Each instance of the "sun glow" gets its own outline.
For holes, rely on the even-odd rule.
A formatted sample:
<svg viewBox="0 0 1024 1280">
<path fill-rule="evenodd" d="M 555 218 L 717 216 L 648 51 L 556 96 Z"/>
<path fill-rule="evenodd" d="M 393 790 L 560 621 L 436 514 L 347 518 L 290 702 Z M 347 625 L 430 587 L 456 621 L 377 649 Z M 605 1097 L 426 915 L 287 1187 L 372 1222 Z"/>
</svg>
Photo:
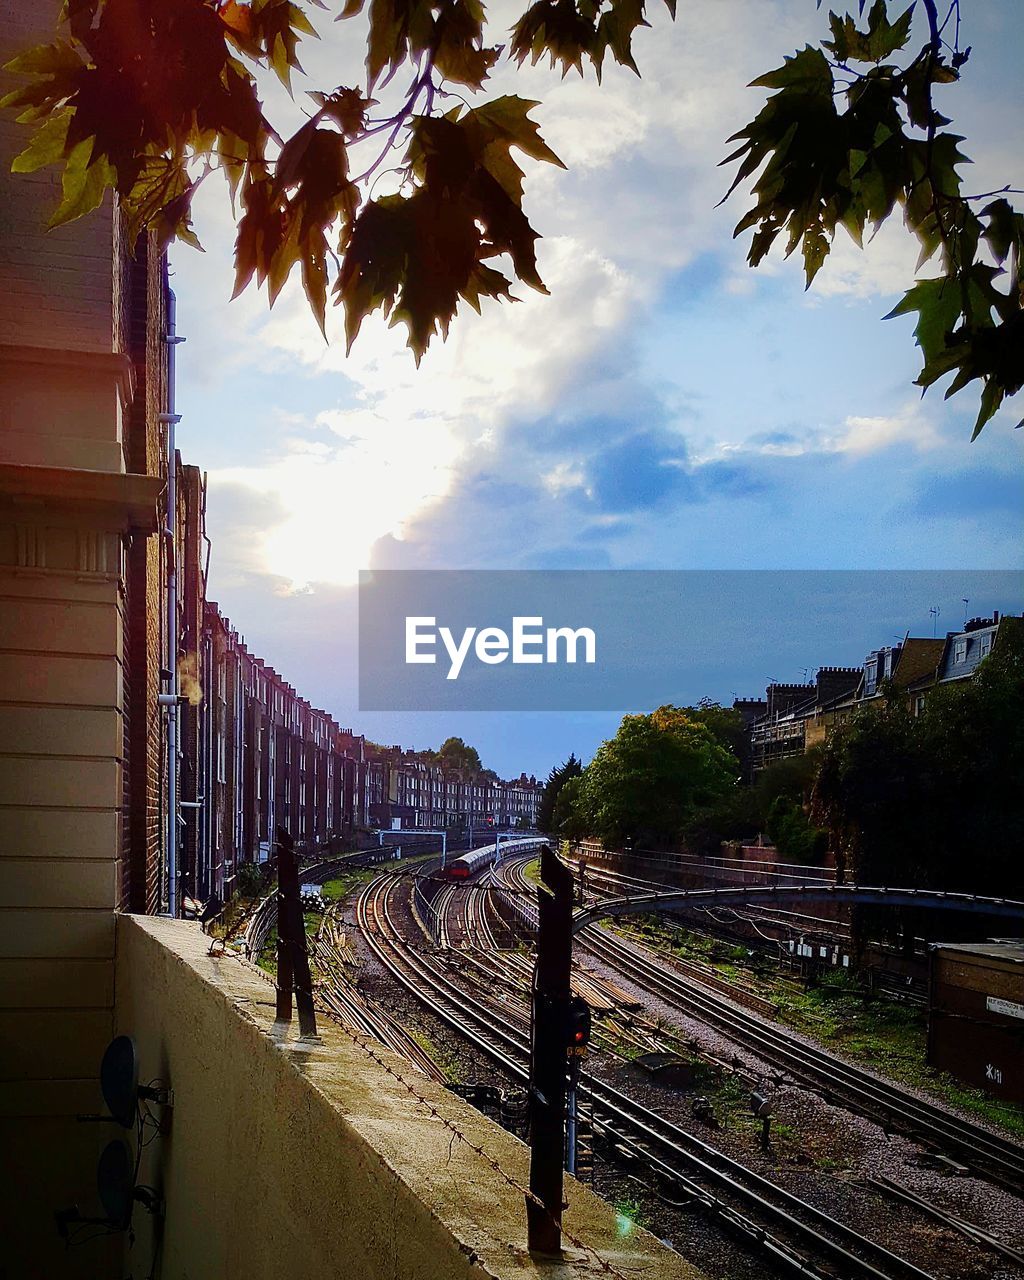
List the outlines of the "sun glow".
<svg viewBox="0 0 1024 1280">
<path fill-rule="evenodd" d="M 369 567 L 372 545 L 386 534 L 401 538 L 408 520 L 448 492 L 459 447 L 446 425 L 430 418 L 391 423 L 368 410 L 324 412 L 316 421 L 328 439 L 295 441 L 273 467 L 233 468 L 213 473 L 211 483 L 236 484 L 276 498 L 285 515 L 263 533 L 259 550 L 260 569 L 287 580 L 294 591 L 319 583 L 348 584 L 356 582 L 359 570 Z"/>
</svg>

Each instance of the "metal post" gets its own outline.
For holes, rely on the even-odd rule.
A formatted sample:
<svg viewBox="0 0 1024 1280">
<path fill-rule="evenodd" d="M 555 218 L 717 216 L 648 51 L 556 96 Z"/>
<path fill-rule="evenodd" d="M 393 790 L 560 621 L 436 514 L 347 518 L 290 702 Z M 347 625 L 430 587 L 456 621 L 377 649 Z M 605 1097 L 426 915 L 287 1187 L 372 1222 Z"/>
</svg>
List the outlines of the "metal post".
<svg viewBox="0 0 1024 1280">
<path fill-rule="evenodd" d="M 164 536 L 167 568 L 166 594 L 167 668 L 167 690 L 158 696 L 158 703 L 167 708 L 167 783 L 166 850 L 168 913 L 172 918 L 179 915 L 178 823 L 179 819 L 178 774 L 178 739 L 179 717 L 178 694 L 178 593 L 176 531 L 177 527 L 176 460 L 175 428 L 180 419 L 175 409 L 175 350 L 184 338 L 176 334 L 176 300 L 173 291 L 168 290 L 167 331 L 164 338 L 167 348 L 167 411 L 159 414 L 158 419 L 166 428 L 167 480 Z"/>
<path fill-rule="evenodd" d="M 557 858 L 548 844 L 541 848 L 541 880 L 549 892 L 538 891 L 538 927 L 537 960 L 533 978 L 529 1102 L 531 1159 L 530 1176 L 530 1197 L 527 1201 L 528 1246 L 531 1252 L 559 1253 L 561 1249 L 562 1176 L 565 1150 L 566 1036 L 569 1015 L 572 936 L 572 874 Z"/>
<path fill-rule="evenodd" d="M 565 1168 L 571 1175 L 575 1176 L 578 1120 L 578 1085 L 580 1069 L 580 1059 L 576 1057 L 570 1059 L 566 1112 L 567 1123 Z"/>
<path fill-rule="evenodd" d="M 292 836 L 278 827 L 278 963 L 276 1017 L 280 1021 L 290 1024 L 293 988 L 298 1013 L 300 1036 L 304 1038 L 315 1037 L 317 1033 L 311 978 L 299 891 L 298 868 Z"/>
<path fill-rule="evenodd" d="M 440 869 L 444 871 L 446 864 L 447 840 L 447 831 L 442 832 L 442 851 Z"/>
</svg>

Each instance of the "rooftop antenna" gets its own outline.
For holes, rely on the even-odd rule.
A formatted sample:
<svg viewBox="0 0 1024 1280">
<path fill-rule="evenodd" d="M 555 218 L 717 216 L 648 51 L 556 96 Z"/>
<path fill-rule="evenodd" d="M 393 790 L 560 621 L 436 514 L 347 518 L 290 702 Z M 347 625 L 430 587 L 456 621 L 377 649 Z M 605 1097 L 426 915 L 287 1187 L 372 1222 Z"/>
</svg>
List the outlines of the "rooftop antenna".
<svg viewBox="0 0 1024 1280">
<path fill-rule="evenodd" d="M 962 598 L 962 602 L 964 606 L 964 618 L 965 628 L 968 620 L 968 612 L 969 598 Z"/>
<path fill-rule="evenodd" d="M 933 625 L 933 638 L 935 638 L 937 631 L 937 620 L 940 614 L 940 608 L 938 605 L 930 607 L 929 612 L 932 617 Z"/>
</svg>

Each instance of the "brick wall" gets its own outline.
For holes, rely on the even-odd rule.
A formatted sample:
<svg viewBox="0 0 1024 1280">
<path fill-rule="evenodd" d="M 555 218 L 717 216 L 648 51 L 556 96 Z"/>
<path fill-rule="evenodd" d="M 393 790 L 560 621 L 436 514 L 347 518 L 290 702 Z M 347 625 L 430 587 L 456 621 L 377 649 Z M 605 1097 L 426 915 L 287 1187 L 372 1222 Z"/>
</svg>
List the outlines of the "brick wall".
<svg viewBox="0 0 1024 1280">
<path fill-rule="evenodd" d="M 166 789 L 164 723 L 157 699 L 161 688 L 159 672 L 166 660 L 164 556 L 160 537 L 133 541 L 128 552 L 126 577 L 128 678 L 126 708 L 129 745 L 127 813 L 127 846 L 123 860 L 119 900 L 123 909 L 152 913 L 160 908 L 164 806 Z M 144 237 L 128 263 L 128 345 L 137 378 L 126 430 L 126 466 L 132 472 L 160 477 L 166 484 L 166 466 L 159 415 L 165 408 L 167 395 L 166 322 L 167 291 L 164 259 Z"/>
</svg>

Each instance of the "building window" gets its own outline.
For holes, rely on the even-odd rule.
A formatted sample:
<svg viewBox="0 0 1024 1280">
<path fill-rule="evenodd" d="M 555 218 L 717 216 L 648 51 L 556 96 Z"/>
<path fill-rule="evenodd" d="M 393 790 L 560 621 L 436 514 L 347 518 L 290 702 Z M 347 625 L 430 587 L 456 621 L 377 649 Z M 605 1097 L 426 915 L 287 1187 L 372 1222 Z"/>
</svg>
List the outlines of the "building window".
<svg viewBox="0 0 1024 1280">
<path fill-rule="evenodd" d="M 966 659 L 968 648 L 968 640 L 965 638 L 956 640 L 954 647 L 954 653 L 953 658 L 954 664 L 962 664 Z"/>
</svg>

